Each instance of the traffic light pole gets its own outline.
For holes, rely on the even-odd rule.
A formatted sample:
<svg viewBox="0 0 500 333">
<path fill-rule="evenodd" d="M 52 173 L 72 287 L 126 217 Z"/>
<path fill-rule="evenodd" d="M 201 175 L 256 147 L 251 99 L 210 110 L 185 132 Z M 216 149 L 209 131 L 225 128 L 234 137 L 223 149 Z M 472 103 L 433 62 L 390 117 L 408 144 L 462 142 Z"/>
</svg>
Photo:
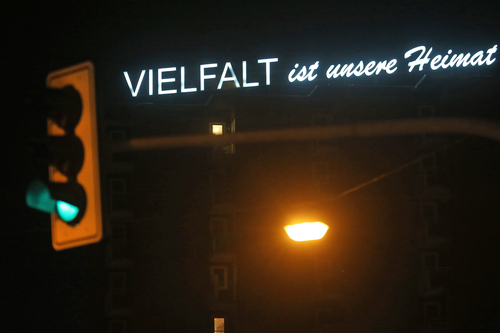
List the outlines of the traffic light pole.
<svg viewBox="0 0 500 333">
<path fill-rule="evenodd" d="M 295 142 L 347 138 L 362 138 L 417 134 L 421 133 L 440 134 L 464 134 L 484 137 L 500 142 L 500 125 L 471 119 L 449 118 L 427 118 L 425 119 L 395 120 L 367 123 L 361 123 L 333 126 L 292 129 L 270 130 L 255 132 L 245 132 L 222 135 L 165 136 L 161 137 L 138 138 L 120 143 L 113 144 L 108 148 L 115 152 L 126 151 L 156 150 L 189 147 L 214 146 L 234 143 Z"/>
</svg>

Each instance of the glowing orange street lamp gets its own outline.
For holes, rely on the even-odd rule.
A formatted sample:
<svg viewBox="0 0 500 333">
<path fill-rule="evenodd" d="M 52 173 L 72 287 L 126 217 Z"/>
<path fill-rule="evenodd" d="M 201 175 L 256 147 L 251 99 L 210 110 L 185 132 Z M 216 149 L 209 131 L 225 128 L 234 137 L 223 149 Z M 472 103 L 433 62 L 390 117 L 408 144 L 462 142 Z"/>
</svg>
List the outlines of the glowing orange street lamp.
<svg viewBox="0 0 500 333">
<path fill-rule="evenodd" d="M 305 222 L 300 224 L 288 225 L 284 227 L 284 228 L 290 238 L 295 241 L 304 241 L 317 240 L 323 238 L 327 231 L 329 227 L 325 224 L 321 222 Z"/>
</svg>

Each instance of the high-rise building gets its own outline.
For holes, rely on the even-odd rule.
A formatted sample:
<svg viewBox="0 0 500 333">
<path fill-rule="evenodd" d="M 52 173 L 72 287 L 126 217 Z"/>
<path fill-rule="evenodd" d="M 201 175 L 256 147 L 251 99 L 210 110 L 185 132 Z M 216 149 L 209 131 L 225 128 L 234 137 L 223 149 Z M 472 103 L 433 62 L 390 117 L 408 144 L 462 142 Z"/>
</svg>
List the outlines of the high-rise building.
<svg viewBox="0 0 500 333">
<path fill-rule="evenodd" d="M 481 286 L 466 284 L 473 273 L 461 265 L 464 249 L 473 247 L 464 240 L 464 229 L 472 222 L 461 215 L 484 207 L 479 200 L 467 208 L 461 206 L 474 179 L 486 187 L 488 181 L 461 171 L 464 164 L 488 165 L 488 159 L 482 156 L 466 161 L 470 148 L 480 150 L 489 145 L 486 140 L 461 136 L 422 133 L 414 136 L 284 143 L 235 144 L 229 141 L 221 146 L 141 152 L 113 153 L 102 150 L 105 225 L 106 269 L 109 280 L 106 309 L 110 332 L 166 331 L 230 333 L 235 332 L 399 332 L 432 333 L 474 330 L 473 322 L 485 317 L 461 303 Z M 414 119 L 422 117 L 478 116 L 494 118 L 498 82 L 487 78 L 437 78 L 429 79 L 418 87 L 395 86 L 319 86 L 310 96 L 215 94 L 207 104 L 190 106 L 150 104 L 128 105 L 109 105 L 101 123 L 102 133 L 109 143 L 136 137 L 195 134 L 218 135 L 258 130 L 333 125 L 392 119 Z M 283 226 L 293 220 L 322 220 L 331 227 L 326 237 L 314 243 L 292 243 L 283 231 Z M 485 220 L 494 220 L 494 215 L 481 215 Z"/>
</svg>

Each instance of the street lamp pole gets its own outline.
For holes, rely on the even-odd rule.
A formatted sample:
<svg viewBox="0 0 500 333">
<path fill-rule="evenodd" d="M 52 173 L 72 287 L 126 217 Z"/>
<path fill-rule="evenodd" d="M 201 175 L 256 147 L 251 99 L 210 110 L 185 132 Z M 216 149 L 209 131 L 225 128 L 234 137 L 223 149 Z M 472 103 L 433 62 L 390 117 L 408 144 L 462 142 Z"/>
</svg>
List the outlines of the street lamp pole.
<svg viewBox="0 0 500 333">
<path fill-rule="evenodd" d="M 110 148 L 114 152 L 123 151 L 158 150 L 173 148 L 190 147 L 213 146 L 231 143 L 293 142 L 333 139 L 348 138 L 357 138 L 380 137 L 398 135 L 409 135 L 423 133 L 433 133 L 462 134 L 480 136 L 500 142 L 500 125 L 488 122 L 471 119 L 449 118 L 426 118 L 424 119 L 394 120 L 366 123 L 359 123 L 343 125 L 291 129 L 269 130 L 257 132 L 243 132 L 224 135 L 201 135 L 138 138 L 120 143 L 113 144 Z"/>
</svg>

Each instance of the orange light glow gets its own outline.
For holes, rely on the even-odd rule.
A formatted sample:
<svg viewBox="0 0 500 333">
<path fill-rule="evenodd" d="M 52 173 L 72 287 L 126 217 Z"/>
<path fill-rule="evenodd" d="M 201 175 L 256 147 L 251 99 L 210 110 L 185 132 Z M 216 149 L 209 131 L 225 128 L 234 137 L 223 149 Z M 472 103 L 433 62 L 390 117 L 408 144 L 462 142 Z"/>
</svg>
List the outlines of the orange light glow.
<svg viewBox="0 0 500 333">
<path fill-rule="evenodd" d="M 284 227 L 288 235 L 292 240 L 297 241 L 302 241 L 317 240 L 323 238 L 327 231 L 329 227 L 325 224 L 321 222 L 306 222 L 293 225 L 288 225 Z"/>
</svg>

